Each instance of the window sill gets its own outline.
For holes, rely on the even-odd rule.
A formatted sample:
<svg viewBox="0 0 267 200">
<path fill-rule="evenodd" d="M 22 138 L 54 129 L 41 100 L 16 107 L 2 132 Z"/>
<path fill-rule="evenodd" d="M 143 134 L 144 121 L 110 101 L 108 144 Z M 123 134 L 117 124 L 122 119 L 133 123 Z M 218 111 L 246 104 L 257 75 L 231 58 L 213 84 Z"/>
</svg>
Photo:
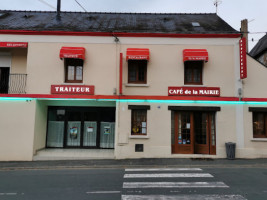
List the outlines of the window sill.
<svg viewBox="0 0 267 200">
<path fill-rule="evenodd" d="M 125 84 L 126 87 L 149 87 L 149 84 Z"/>
<path fill-rule="evenodd" d="M 185 83 L 183 86 L 184 87 L 206 87 L 206 85 L 202 85 L 196 84 L 197 85 L 190 84 L 186 85 Z"/>
<path fill-rule="evenodd" d="M 135 135 L 130 135 L 129 138 L 132 139 L 149 139 L 149 138 L 146 134 L 145 136 L 139 135 L 133 136 Z"/>
<path fill-rule="evenodd" d="M 86 85 L 83 83 L 63 83 L 60 85 Z"/>
<path fill-rule="evenodd" d="M 267 142 L 267 138 L 255 138 L 251 139 L 251 141 L 256 142 Z"/>
</svg>

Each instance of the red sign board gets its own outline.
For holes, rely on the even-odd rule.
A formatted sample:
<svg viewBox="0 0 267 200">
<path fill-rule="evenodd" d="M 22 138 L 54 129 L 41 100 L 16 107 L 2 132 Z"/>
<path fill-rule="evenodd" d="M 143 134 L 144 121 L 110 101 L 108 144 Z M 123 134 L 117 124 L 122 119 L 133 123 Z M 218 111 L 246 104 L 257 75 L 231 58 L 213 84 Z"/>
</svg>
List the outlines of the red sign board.
<svg viewBox="0 0 267 200">
<path fill-rule="evenodd" d="M 240 39 L 239 43 L 240 51 L 240 79 L 248 78 L 247 77 L 247 61 L 246 57 L 247 59 L 246 54 L 246 38 L 242 37 L 244 38 Z"/>
<path fill-rule="evenodd" d="M 0 42 L 0 47 L 9 48 L 26 48 L 28 47 L 28 43 L 26 42 Z"/>
<path fill-rule="evenodd" d="M 83 85 L 79 86 L 73 85 L 51 85 L 51 94 L 68 94 L 85 95 L 94 95 L 94 86 Z"/>
<path fill-rule="evenodd" d="M 202 96 L 219 97 L 220 95 L 220 88 L 218 87 L 168 87 L 168 95 L 171 96 Z"/>
<path fill-rule="evenodd" d="M 149 49 L 143 48 L 128 48 L 126 54 L 126 60 L 132 60 L 130 59 L 139 60 L 149 60 Z"/>
</svg>

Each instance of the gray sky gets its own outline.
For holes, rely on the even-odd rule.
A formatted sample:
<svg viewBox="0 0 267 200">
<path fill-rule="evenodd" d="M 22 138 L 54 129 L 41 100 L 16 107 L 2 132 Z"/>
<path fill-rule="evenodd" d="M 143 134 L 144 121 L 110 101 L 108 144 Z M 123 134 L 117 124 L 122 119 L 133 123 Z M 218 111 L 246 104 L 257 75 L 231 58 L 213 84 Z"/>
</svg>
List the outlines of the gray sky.
<svg viewBox="0 0 267 200">
<path fill-rule="evenodd" d="M 173 13 L 215 13 L 216 9 L 214 5 L 214 0 L 76 0 L 89 12 L 132 12 Z M 239 31 L 240 27 L 240 21 L 243 19 L 249 19 L 249 30 L 252 34 L 249 34 L 249 40 L 255 39 L 255 42 L 250 41 L 249 46 L 250 49 L 256 44 L 258 39 L 262 37 L 265 33 L 262 32 L 267 32 L 267 0 L 221 0 L 221 3 L 218 7 L 218 15 L 234 28 Z M 0 10 L 33 10 L 52 11 L 56 9 L 57 0 L 0 0 Z M 66 11 L 79 11 L 83 12 L 83 9 L 73 0 L 61 0 L 61 10 Z M 261 32 L 261 34 L 257 33 Z"/>
</svg>

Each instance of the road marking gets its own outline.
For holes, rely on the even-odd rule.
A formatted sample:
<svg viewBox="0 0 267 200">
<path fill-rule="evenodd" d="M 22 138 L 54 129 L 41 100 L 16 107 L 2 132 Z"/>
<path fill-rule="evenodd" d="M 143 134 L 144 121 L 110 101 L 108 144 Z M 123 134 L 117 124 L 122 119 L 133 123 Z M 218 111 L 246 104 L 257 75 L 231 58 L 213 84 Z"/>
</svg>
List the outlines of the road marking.
<svg viewBox="0 0 267 200">
<path fill-rule="evenodd" d="M 123 188 L 230 188 L 222 182 L 124 182 L 123 184 Z"/>
<path fill-rule="evenodd" d="M 171 173 L 167 174 L 163 173 L 161 174 L 126 174 L 125 173 L 124 178 L 181 178 L 198 177 L 214 177 L 210 174 L 206 173 Z"/>
<path fill-rule="evenodd" d="M 134 172 L 139 171 L 202 171 L 202 169 L 198 168 L 152 168 L 148 169 L 144 168 L 142 170 L 142 168 L 140 169 L 125 169 L 125 171 L 136 171 Z"/>
<path fill-rule="evenodd" d="M 110 194 L 117 193 L 121 193 L 121 191 L 92 191 L 90 192 L 85 192 L 88 194 Z"/>
<path fill-rule="evenodd" d="M 142 200 L 198 200 L 202 199 L 211 200 L 246 200 L 245 198 L 240 195 L 122 195 L 121 200 L 131 200 L 135 199 Z"/>
<path fill-rule="evenodd" d="M 0 193 L 0 195 L 17 195 L 17 193 Z"/>
</svg>

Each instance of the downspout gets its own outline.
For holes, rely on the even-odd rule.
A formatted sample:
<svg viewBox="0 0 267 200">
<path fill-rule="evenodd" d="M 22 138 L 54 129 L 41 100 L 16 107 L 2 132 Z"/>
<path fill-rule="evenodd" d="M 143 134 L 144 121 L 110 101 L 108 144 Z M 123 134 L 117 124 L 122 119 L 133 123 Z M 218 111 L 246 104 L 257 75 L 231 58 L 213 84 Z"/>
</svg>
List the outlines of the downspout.
<svg viewBox="0 0 267 200">
<path fill-rule="evenodd" d="M 120 78 L 119 83 L 119 94 L 122 95 L 123 93 L 122 85 L 123 79 L 123 53 L 120 53 L 120 73 L 119 80 Z"/>
</svg>

